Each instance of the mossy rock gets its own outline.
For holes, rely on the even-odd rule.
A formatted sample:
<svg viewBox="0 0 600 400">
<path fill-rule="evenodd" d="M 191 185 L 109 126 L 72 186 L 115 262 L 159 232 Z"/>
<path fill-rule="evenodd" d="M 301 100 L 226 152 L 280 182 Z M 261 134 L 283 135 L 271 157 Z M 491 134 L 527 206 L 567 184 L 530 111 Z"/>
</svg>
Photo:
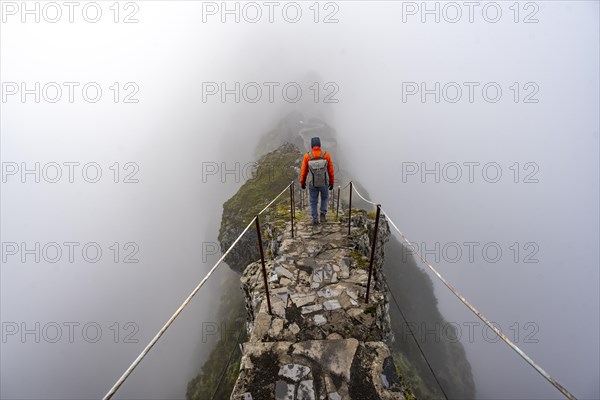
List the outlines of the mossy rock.
<svg viewBox="0 0 600 400">
<path fill-rule="evenodd" d="M 255 175 L 241 186 L 237 193 L 224 203 L 220 229 L 218 238 L 222 251 L 228 249 L 242 231 L 257 214 L 289 185 L 292 180 L 296 181 L 303 154 L 293 144 L 285 144 L 274 151 L 262 156 L 258 162 Z M 256 232 L 251 228 L 240 240 L 237 246 L 226 257 L 225 262 L 234 270 L 241 273 L 247 265 L 259 258 Z M 290 217 L 290 195 L 284 192 L 275 203 L 260 216 L 261 228 L 270 223 L 276 225 L 277 230 L 283 230 Z M 263 236 L 263 246 L 266 251 L 269 240 L 276 239 L 276 232 L 267 240 Z"/>
<path fill-rule="evenodd" d="M 361 254 L 356 251 L 352 251 L 351 250 L 350 255 L 355 261 L 351 266 L 352 267 L 363 269 L 367 269 L 368 265 L 368 261 Z"/>
<path fill-rule="evenodd" d="M 293 180 L 298 180 L 297 170 L 302 159 L 302 153 L 293 145 L 287 144 L 270 153 L 265 155 L 259 160 L 256 174 L 242 185 L 236 194 L 224 203 L 222 223 L 218 239 L 222 241 L 226 229 L 230 227 L 239 227 L 241 231 L 250 220 L 257 214 Z M 278 201 L 282 204 L 274 203 L 276 212 L 289 213 L 289 196 L 283 195 Z"/>
</svg>

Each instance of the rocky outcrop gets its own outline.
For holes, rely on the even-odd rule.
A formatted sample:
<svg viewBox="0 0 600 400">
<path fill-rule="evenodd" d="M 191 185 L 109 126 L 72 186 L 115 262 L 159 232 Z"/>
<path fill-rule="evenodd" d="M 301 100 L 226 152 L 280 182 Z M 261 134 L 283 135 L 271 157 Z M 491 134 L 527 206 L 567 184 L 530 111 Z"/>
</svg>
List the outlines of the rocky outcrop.
<svg viewBox="0 0 600 400">
<path fill-rule="evenodd" d="M 368 262 L 375 223 L 364 211 L 354 210 L 351 234 L 347 235 L 347 224 L 330 217 L 331 222 L 315 226 L 311 225 L 307 214 L 298 213 L 295 238 L 291 238 L 290 223 L 282 224 L 271 223 L 264 227 L 275 251 L 266 263 L 272 315 L 268 311 L 260 261 L 252 263 L 245 269 L 241 279 L 249 318 L 249 340 L 244 345 L 239 377 L 231 397 L 236 399 L 404 399 L 404 390 L 397 375 L 389 348 L 385 342 L 392 339 L 388 311 L 389 303 L 382 283 L 383 247 L 389 236 L 389 229 L 383 216 L 380 221 L 369 303 L 365 302 L 368 274 Z"/>
<path fill-rule="evenodd" d="M 234 196 L 224 203 L 221 224 L 218 239 L 223 252 L 228 249 L 255 215 L 272 199 L 276 197 L 282 189 L 288 185 L 293 179 L 297 179 L 299 169 L 303 154 L 292 144 L 287 143 L 281 146 L 275 150 L 262 156 L 257 163 L 254 176 L 243 184 Z M 232 250 L 225 259 L 230 268 L 241 273 L 249 263 L 255 260 L 259 257 L 256 232 L 250 229 Z M 263 218 L 269 219 L 270 213 L 266 213 Z M 286 196 L 282 198 L 282 202 L 286 202 Z M 289 196 L 287 205 L 289 210 Z M 299 189 L 297 184 L 295 189 Z"/>
</svg>

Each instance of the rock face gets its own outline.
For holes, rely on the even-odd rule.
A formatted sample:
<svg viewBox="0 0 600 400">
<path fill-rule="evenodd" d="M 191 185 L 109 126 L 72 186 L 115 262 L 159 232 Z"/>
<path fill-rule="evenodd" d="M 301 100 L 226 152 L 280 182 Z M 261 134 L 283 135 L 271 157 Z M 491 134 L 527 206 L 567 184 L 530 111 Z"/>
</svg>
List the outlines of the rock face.
<svg viewBox="0 0 600 400">
<path fill-rule="evenodd" d="M 234 196 L 224 203 L 221 225 L 218 238 L 220 246 L 223 252 L 229 248 L 245 227 L 260 210 L 273 198 L 294 179 L 297 179 L 299 169 L 303 154 L 293 144 L 284 144 L 275 150 L 261 157 L 257 163 L 252 178 L 245 182 Z M 248 264 L 259 257 L 256 232 L 251 228 L 232 250 L 225 259 L 230 268 L 241 273 Z M 295 189 L 299 190 L 298 184 Z M 264 216 L 268 219 L 269 215 Z"/>
<path fill-rule="evenodd" d="M 385 342 L 392 339 L 388 309 L 388 300 L 382 284 L 383 245 L 389 238 L 389 228 L 383 216 L 380 221 L 369 303 L 365 302 L 368 274 L 368 259 L 375 222 L 363 211 L 353 211 L 351 235 L 347 235 L 347 218 L 338 222 L 330 215 L 330 222 L 312 226 L 306 209 L 295 222 L 295 237 L 291 239 L 291 224 L 273 224 L 279 228 L 270 231 L 272 258 L 265 260 L 272 315 L 268 311 L 261 262 L 249 264 L 241 278 L 249 319 L 249 340 L 244 344 L 239 376 L 230 399 L 295 399 L 404 399 L 404 390 L 396 374 L 390 351 Z"/>
</svg>

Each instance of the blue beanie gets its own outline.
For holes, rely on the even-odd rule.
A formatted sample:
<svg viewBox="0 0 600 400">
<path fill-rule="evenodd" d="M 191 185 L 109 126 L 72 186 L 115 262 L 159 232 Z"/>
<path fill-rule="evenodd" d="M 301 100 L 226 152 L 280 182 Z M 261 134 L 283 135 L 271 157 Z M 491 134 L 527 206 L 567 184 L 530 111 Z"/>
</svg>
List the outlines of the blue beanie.
<svg viewBox="0 0 600 400">
<path fill-rule="evenodd" d="M 315 147 L 316 146 L 321 146 L 320 138 L 318 137 L 315 137 L 311 138 L 311 148 Z"/>
</svg>

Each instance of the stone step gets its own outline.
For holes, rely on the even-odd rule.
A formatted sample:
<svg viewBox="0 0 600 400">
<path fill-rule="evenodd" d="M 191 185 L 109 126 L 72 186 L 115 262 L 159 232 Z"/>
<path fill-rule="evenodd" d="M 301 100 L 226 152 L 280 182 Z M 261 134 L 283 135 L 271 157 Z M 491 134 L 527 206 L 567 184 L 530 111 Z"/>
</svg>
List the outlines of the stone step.
<svg viewBox="0 0 600 400">
<path fill-rule="evenodd" d="M 236 400 L 244 399 L 265 400 L 271 399 L 282 400 L 363 399 L 404 399 L 403 390 L 395 371 L 388 347 L 382 342 L 360 342 L 355 339 L 340 339 L 297 342 L 244 343 L 244 354 L 241 364 L 240 374 L 231 399 Z"/>
</svg>

